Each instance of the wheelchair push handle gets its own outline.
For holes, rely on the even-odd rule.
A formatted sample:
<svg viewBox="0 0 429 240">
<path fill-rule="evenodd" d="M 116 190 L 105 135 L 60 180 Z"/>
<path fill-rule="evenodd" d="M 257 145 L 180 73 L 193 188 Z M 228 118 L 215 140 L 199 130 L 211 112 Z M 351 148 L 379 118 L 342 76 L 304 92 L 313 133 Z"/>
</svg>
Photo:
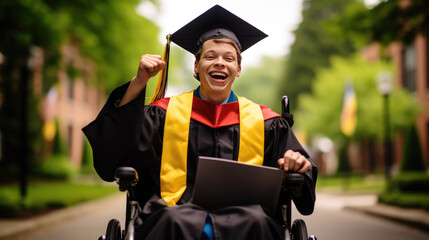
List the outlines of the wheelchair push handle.
<svg viewBox="0 0 429 240">
<path fill-rule="evenodd" d="M 299 173 L 286 173 L 283 179 L 282 188 L 282 192 L 283 194 L 292 198 L 298 197 L 301 195 L 302 191 L 302 187 L 305 181 L 305 178 L 303 174 Z"/>
<path fill-rule="evenodd" d="M 282 105 L 281 112 L 282 110 L 281 114 L 282 118 L 284 118 L 288 123 L 290 128 L 291 127 L 292 127 L 294 123 L 293 116 L 294 115 L 290 113 L 290 101 L 288 97 L 289 96 L 283 96 L 282 98 L 281 105 Z"/>
<path fill-rule="evenodd" d="M 289 186 L 301 186 L 304 182 L 304 175 L 300 173 L 287 173 L 285 177 L 284 184 L 288 185 Z"/>
<path fill-rule="evenodd" d="M 120 191 L 126 191 L 133 187 L 138 183 L 139 179 L 137 171 L 134 168 L 130 167 L 119 167 L 115 172 L 115 181 L 119 186 Z"/>
<path fill-rule="evenodd" d="M 285 113 L 290 113 L 289 100 L 288 96 L 283 96 L 282 99 L 282 116 Z"/>
</svg>

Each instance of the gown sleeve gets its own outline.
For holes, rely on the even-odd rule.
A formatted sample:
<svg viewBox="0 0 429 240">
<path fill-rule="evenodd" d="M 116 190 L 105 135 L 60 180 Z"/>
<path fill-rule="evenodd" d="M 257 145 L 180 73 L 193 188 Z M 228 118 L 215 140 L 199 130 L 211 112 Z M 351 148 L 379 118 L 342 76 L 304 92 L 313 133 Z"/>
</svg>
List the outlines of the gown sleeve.
<svg viewBox="0 0 429 240">
<path fill-rule="evenodd" d="M 136 98 L 130 102 L 120 107 L 116 107 L 125 93 L 129 83 L 119 87 L 112 92 L 103 108 L 95 120 L 82 129 L 89 141 L 93 151 L 94 167 L 101 178 L 106 181 L 114 181 L 114 174 L 116 169 L 121 166 L 129 166 L 140 169 L 150 166 L 153 162 L 157 160 L 157 154 L 161 146 L 162 140 L 158 130 L 164 127 L 159 125 L 165 121 L 156 121 L 166 115 L 162 109 L 152 106 L 145 106 L 144 103 L 145 96 L 144 91 Z M 152 140 L 152 145 L 147 142 Z M 142 124 L 143 118 L 145 122 Z"/>
<path fill-rule="evenodd" d="M 316 183 L 318 170 L 316 165 L 307 152 L 302 146 L 297 139 L 295 135 L 291 129 L 285 119 L 280 118 L 276 118 L 271 124 L 269 133 L 270 132 L 271 136 L 267 136 L 274 140 L 271 141 L 271 145 L 273 160 L 277 161 L 277 159 L 281 158 L 287 150 L 291 150 L 299 152 L 304 156 L 310 161 L 312 166 L 308 171 L 304 173 L 305 181 L 303 187 L 301 196 L 294 198 L 293 200 L 296 207 L 299 212 L 304 215 L 308 215 L 313 212 L 316 198 L 315 191 L 315 185 Z"/>
</svg>

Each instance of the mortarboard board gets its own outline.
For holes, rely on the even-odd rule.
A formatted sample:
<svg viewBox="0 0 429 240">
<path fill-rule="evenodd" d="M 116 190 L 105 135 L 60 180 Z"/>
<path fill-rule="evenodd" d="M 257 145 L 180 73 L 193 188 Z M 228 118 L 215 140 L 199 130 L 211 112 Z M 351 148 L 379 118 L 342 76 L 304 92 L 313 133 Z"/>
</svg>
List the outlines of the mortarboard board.
<svg viewBox="0 0 429 240">
<path fill-rule="evenodd" d="M 172 34 L 167 36 L 167 43 L 165 49 L 163 58 L 166 63 L 166 65 L 159 77 L 157 88 L 151 102 L 155 101 L 164 97 L 166 85 L 167 85 L 168 65 L 170 42 L 171 41 L 193 54 L 197 53 L 205 41 L 212 39 L 222 39 L 226 38 L 232 40 L 239 48 L 242 53 L 244 51 L 267 36 L 266 34 L 232 13 L 217 4 Z"/>
<path fill-rule="evenodd" d="M 171 35 L 171 41 L 175 43 L 191 53 L 196 53 L 205 41 L 211 39 L 228 38 L 234 41 L 239 47 L 242 52 L 267 36 L 266 34 L 232 13 L 218 5 L 214 6 L 181 28 Z"/>
</svg>

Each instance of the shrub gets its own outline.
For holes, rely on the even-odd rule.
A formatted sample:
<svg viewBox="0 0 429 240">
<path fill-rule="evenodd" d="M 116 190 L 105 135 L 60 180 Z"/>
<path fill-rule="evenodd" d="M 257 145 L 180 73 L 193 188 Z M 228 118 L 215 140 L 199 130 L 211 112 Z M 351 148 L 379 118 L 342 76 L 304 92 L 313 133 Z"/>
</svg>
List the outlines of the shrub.
<svg viewBox="0 0 429 240">
<path fill-rule="evenodd" d="M 394 191 L 396 192 L 383 193 L 379 195 L 379 202 L 380 202 L 401 207 L 410 208 L 416 208 L 423 209 L 427 211 L 429 211 L 429 196 L 428 194 L 420 193 L 414 193 L 404 194 L 400 192 Z"/>
<path fill-rule="evenodd" d="M 428 193 L 429 195 L 429 175 L 424 173 L 416 172 L 408 172 L 410 173 L 406 173 L 400 174 L 392 178 L 389 184 L 389 189 L 396 190 L 401 192 L 414 193 Z"/>
<path fill-rule="evenodd" d="M 416 126 L 412 125 L 407 129 L 405 141 L 404 146 L 404 150 L 401 163 L 400 170 L 402 172 L 425 172 L 426 170 L 424 163 L 422 151 L 417 131 Z"/>
<path fill-rule="evenodd" d="M 36 175 L 42 178 L 62 180 L 66 180 L 71 178 L 71 177 L 77 173 L 77 170 L 75 166 L 73 166 L 70 160 L 67 156 L 55 154 L 49 157 L 40 165 Z"/>
<path fill-rule="evenodd" d="M 411 173 L 400 174 L 392 178 L 389 184 L 388 191 L 383 192 L 378 196 L 380 202 L 388 204 L 402 207 L 413 208 L 418 208 L 423 209 L 429 211 L 429 175 L 424 173 L 417 172 Z"/>
<path fill-rule="evenodd" d="M 82 158 L 81 169 L 81 173 L 86 174 L 96 174 L 96 172 L 93 165 L 93 157 L 91 147 L 88 140 L 85 137 L 83 144 Z"/>
</svg>

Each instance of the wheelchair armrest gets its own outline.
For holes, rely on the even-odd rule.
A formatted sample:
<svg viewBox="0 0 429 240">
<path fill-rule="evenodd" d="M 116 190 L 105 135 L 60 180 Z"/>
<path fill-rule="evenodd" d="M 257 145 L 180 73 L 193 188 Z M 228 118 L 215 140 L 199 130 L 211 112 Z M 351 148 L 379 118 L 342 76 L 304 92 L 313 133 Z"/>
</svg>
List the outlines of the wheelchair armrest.
<svg viewBox="0 0 429 240">
<path fill-rule="evenodd" d="M 290 173 L 286 174 L 283 180 L 282 189 L 282 193 L 291 198 L 298 197 L 301 195 L 302 189 L 305 179 L 303 174 L 297 173 Z"/>
<path fill-rule="evenodd" d="M 137 171 L 134 168 L 130 167 L 120 167 L 116 169 L 115 174 L 115 181 L 119 186 L 119 190 L 122 191 L 126 191 L 132 188 L 133 187 L 138 183 L 139 179 Z"/>
</svg>

